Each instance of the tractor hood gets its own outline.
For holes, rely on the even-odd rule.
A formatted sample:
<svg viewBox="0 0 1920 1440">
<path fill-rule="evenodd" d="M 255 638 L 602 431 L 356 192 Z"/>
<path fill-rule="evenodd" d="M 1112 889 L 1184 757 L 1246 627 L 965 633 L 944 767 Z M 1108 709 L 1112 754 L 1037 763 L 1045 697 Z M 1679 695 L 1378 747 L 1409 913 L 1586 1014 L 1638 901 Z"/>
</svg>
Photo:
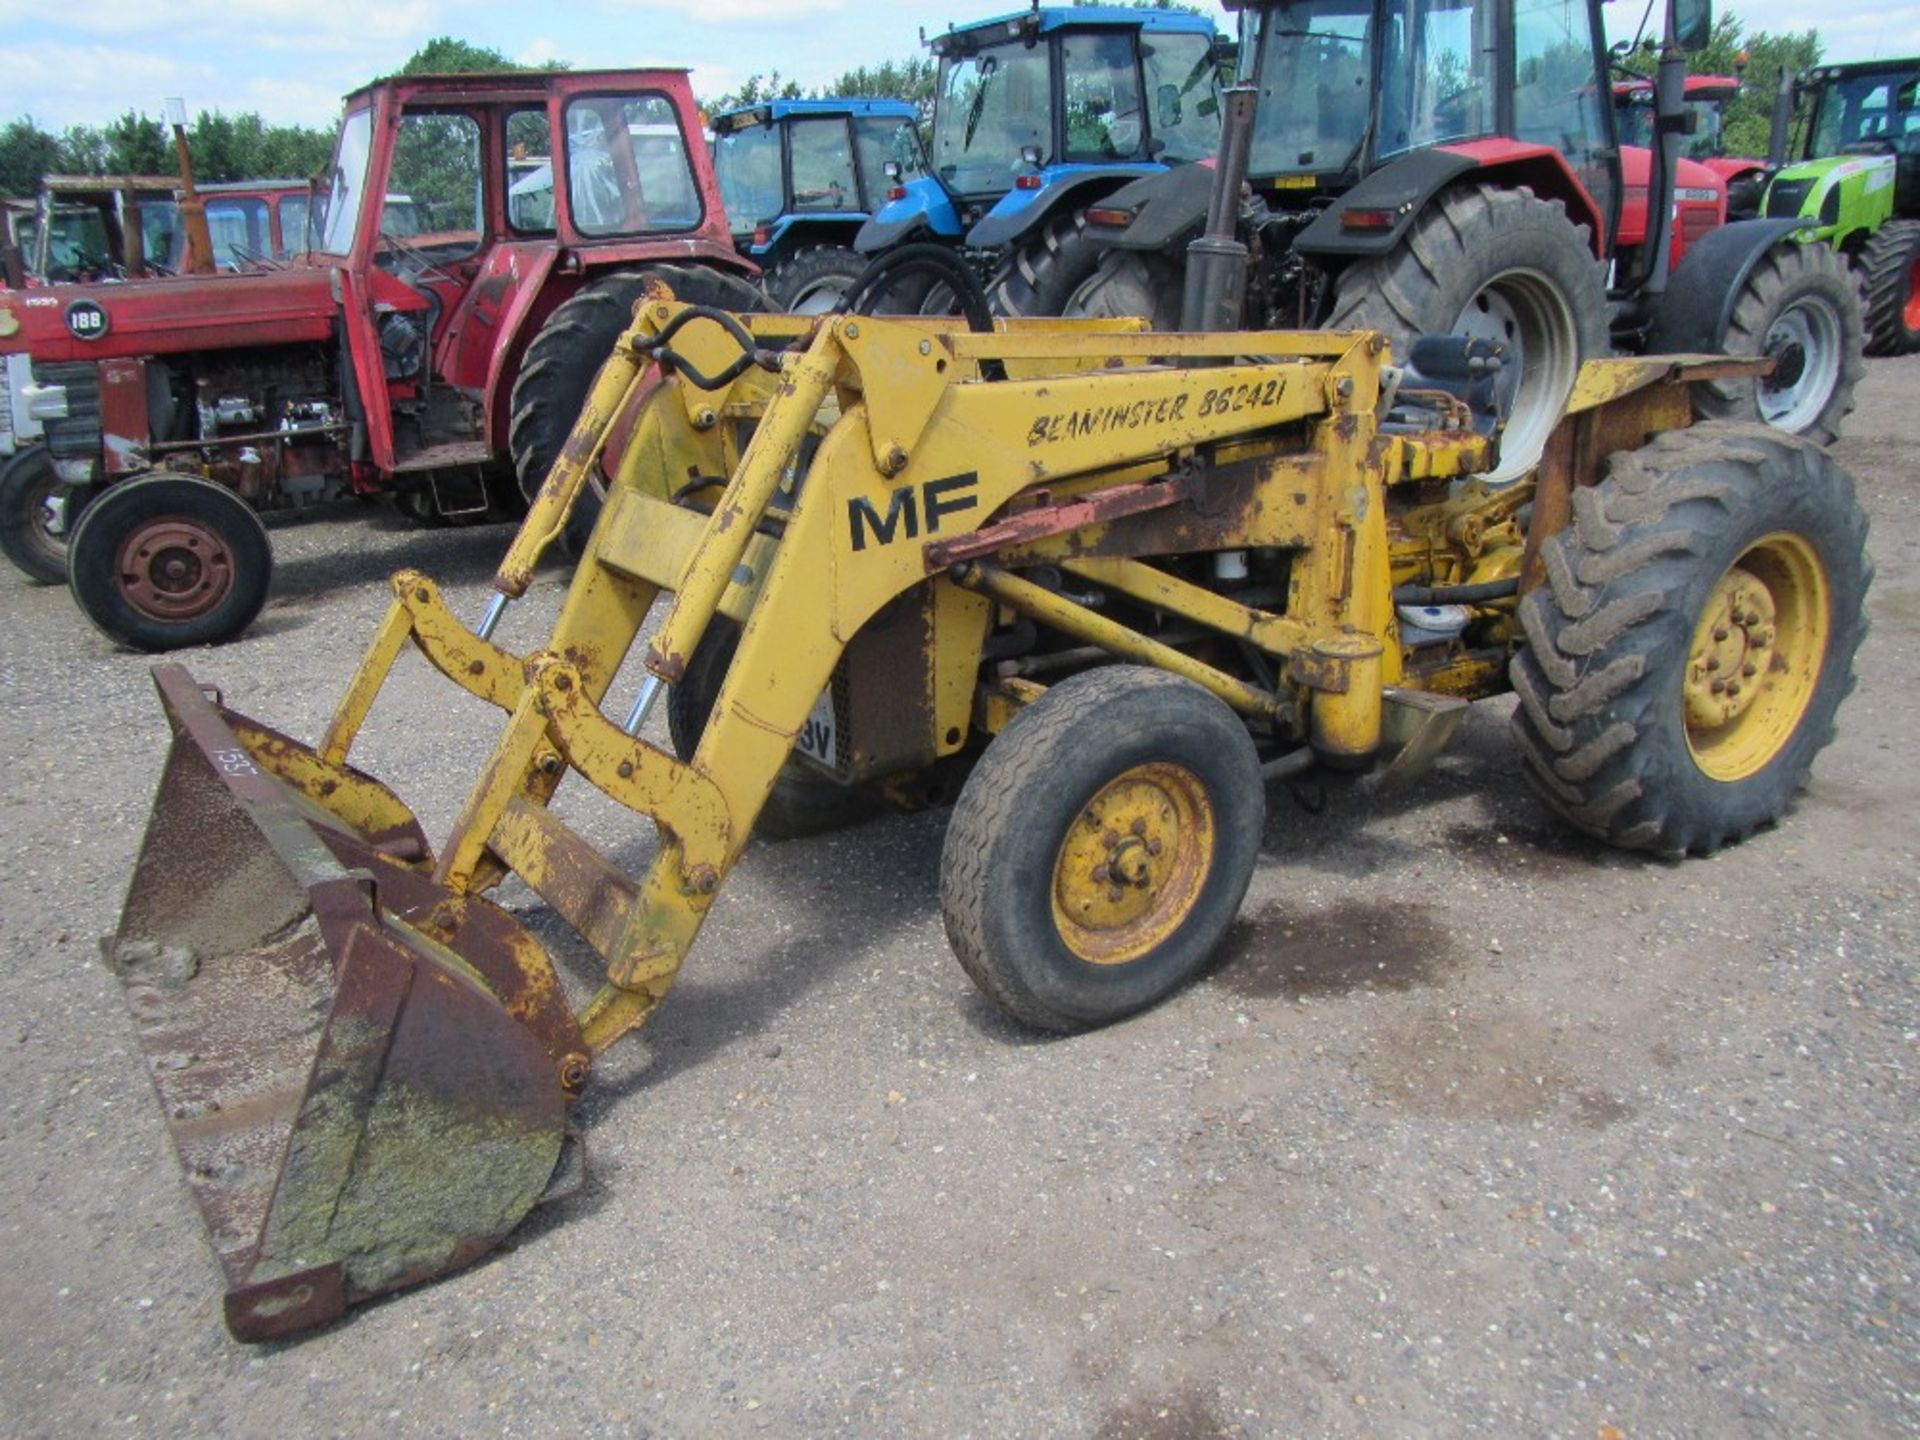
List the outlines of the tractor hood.
<svg viewBox="0 0 1920 1440">
<path fill-rule="evenodd" d="M 340 278 L 334 266 L 298 263 L 277 271 L 100 283 L 60 284 L 0 293 L 0 354 L 26 353 L 38 361 L 80 361 L 326 340 L 339 310 Z"/>
</svg>

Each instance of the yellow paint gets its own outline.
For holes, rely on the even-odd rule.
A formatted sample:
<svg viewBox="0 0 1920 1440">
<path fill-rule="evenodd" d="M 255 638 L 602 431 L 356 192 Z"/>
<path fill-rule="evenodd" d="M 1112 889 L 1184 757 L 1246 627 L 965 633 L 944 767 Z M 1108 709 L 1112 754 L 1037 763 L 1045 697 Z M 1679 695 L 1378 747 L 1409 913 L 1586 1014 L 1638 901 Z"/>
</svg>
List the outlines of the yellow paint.
<svg viewBox="0 0 1920 1440">
<path fill-rule="evenodd" d="M 1188 769 L 1167 761 L 1130 768 L 1101 788 L 1080 811 L 1064 836 L 1055 860 L 1051 890 L 1051 910 L 1056 931 L 1073 955 L 1092 964 L 1121 965 L 1147 956 L 1181 927 L 1197 904 L 1215 859 L 1216 820 L 1203 782 Z"/>
</svg>

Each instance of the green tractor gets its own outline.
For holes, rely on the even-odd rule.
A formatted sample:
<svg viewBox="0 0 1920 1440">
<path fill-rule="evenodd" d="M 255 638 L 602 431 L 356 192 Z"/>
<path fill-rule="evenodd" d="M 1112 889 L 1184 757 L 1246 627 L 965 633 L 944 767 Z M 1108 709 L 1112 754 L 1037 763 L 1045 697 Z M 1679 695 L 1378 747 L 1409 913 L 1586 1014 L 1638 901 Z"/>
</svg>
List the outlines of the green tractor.
<svg viewBox="0 0 1920 1440">
<path fill-rule="evenodd" d="M 1903 354 L 1920 350 L 1920 57 L 1815 67 L 1795 80 L 1775 110 L 1770 160 L 1775 172 L 1766 191 L 1763 214 L 1772 218 L 1802 217 L 1818 227 L 1812 235 L 1851 259 L 1863 287 L 1868 354 Z M 1789 120 L 1796 98 L 1808 104 L 1796 160 L 1785 165 Z"/>
</svg>

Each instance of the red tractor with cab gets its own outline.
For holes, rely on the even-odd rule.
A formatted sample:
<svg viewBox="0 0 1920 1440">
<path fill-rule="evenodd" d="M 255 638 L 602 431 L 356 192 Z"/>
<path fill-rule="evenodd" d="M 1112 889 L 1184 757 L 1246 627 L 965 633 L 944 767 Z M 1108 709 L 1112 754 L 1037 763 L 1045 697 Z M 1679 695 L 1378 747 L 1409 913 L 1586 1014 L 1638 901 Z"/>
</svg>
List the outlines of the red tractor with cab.
<svg viewBox="0 0 1920 1440">
<path fill-rule="evenodd" d="M 422 521 L 516 511 L 555 459 L 598 369 L 652 276 L 685 301 L 762 309 L 754 266 L 735 252 L 684 70 L 604 70 L 396 77 L 349 95 L 307 253 L 284 260 L 257 254 L 239 272 L 121 283 L 59 285 L 0 295 L 0 355 L 29 355 L 33 373 L 23 398 L 44 432 L 0 469 L 0 540 L 12 560 L 39 579 L 67 579 L 84 613 L 115 642 L 152 651 L 227 640 L 248 626 L 267 598 L 272 554 L 257 513 L 347 494 L 387 494 Z"/>
<path fill-rule="evenodd" d="M 1682 157 L 1714 171 L 1726 192 L 1729 219 L 1745 219 L 1758 215 L 1769 166 L 1765 158 L 1737 156 L 1726 154 L 1725 107 L 1740 93 L 1743 81 L 1733 76 L 1688 75 L 1684 87 L 1685 118 L 1681 144 Z M 1622 152 L 1623 175 L 1631 198 L 1636 169 L 1644 188 L 1652 147 L 1656 140 L 1655 87 L 1652 77 L 1633 75 L 1615 81 L 1613 89 L 1617 135 Z"/>
<path fill-rule="evenodd" d="M 1617 350 L 1770 356 L 1772 373 L 1714 381 L 1695 390 L 1714 415 L 1757 418 L 1824 443 L 1835 435 L 1863 367 L 1864 328 L 1857 288 L 1826 247 L 1799 242 L 1800 221 L 1728 221 L 1725 188 L 1716 172 L 1685 157 L 1684 64 L 1711 29 L 1706 0 L 1668 0 L 1652 149 L 1622 148 L 1615 135 L 1611 69 L 1598 0 L 1224 0 L 1242 13 L 1238 126 L 1225 131 L 1215 164 L 1182 166 L 1123 186 L 1084 213 L 1106 251 L 1066 304 L 1066 314 L 1147 316 L 1157 328 L 1252 329 L 1297 326 L 1384 331 L 1401 357 L 1419 336 L 1453 333 L 1498 345 L 1506 425 L 1496 479 L 1514 478 L 1537 462 L 1584 360 Z"/>
</svg>

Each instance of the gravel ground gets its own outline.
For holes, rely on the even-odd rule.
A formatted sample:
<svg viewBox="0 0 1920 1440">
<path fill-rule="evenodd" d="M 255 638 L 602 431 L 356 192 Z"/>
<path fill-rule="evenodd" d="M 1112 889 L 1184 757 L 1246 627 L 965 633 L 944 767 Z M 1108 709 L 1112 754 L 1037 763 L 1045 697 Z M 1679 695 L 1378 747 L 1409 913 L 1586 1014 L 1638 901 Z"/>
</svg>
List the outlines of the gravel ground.
<svg viewBox="0 0 1920 1440">
<path fill-rule="evenodd" d="M 1874 362 L 1840 454 L 1859 478 L 1879 570 L 1859 689 L 1790 822 L 1712 860 L 1663 865 L 1566 836 L 1523 791 L 1501 701 L 1478 708 L 1434 776 L 1397 798 L 1272 794 L 1263 858 L 1226 961 L 1182 997 L 1125 1025 L 1073 1040 L 1039 1040 L 999 1020 L 948 955 L 936 898 L 942 814 L 889 818 L 819 841 L 754 846 L 722 896 L 678 990 L 647 1032 L 608 1057 L 583 1108 L 593 1175 L 584 1193 L 538 1214 L 492 1259 L 287 1346 L 240 1347 L 221 1329 L 217 1276 L 95 938 L 112 928 L 160 762 L 165 730 L 141 657 L 112 652 L 59 592 L 0 575 L 0 690 L 10 763 L 0 798 L 0 1309 L 0 1429 L 9 1435 L 508 1434 L 1206 1437 L 1216 1435 L 1883 1435 L 1920 1433 L 1914 1174 L 1916 767 L 1897 758 L 1920 668 L 1919 359 Z M 505 530 L 420 531 L 358 512 L 279 527 L 276 600 L 246 641 L 183 658 L 240 708 L 307 738 L 316 734 L 384 604 L 383 574 L 403 562 L 430 570 L 471 620 Z M 409 660 L 356 754 L 443 835 L 495 726 Z M 567 793 L 562 811 L 636 871 L 653 842 L 610 805 Z M 560 580 L 549 575 L 502 633 L 526 646 L 555 611 Z M 507 896 L 543 934 L 553 927 L 523 890 Z"/>
</svg>

